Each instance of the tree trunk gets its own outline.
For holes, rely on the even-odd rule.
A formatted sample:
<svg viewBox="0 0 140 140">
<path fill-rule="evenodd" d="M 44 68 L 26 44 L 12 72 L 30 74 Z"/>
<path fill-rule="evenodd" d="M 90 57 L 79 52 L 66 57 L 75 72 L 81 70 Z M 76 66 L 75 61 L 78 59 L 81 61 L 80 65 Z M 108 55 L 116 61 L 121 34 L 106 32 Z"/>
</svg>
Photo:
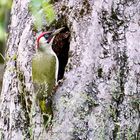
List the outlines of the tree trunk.
<svg viewBox="0 0 140 140">
<path fill-rule="evenodd" d="M 69 29 L 71 34 L 69 56 L 69 60 L 65 71 L 63 84 L 57 90 L 53 97 L 53 110 L 54 116 L 52 126 L 45 130 L 43 127 L 39 109 L 34 100 L 35 95 L 33 92 L 33 88 L 31 78 L 31 59 L 34 53 L 35 43 L 32 28 L 32 19 L 28 10 L 28 1 L 15 0 L 13 1 L 9 39 L 7 44 L 8 48 L 6 56 L 6 67 L 4 75 L 0 107 L 0 121 L 1 139 L 8 140 L 32 139 L 51 140 L 132 140 L 136 140 L 140 139 L 140 124 L 139 120 L 140 114 L 140 102 L 139 98 L 140 94 L 140 50 L 139 46 L 140 34 L 140 4 L 139 0 L 103 0 L 105 1 L 97 0 L 93 1 L 87 0 L 66 0 L 58 1 L 54 3 L 58 16 L 61 20 L 65 19 L 65 23 Z"/>
<path fill-rule="evenodd" d="M 27 0 L 23 1 L 19 0 L 13 0 L 13 2 L 11 14 L 11 18 L 10 31 L 7 43 L 7 47 L 8 47 L 5 58 L 6 60 L 6 64 L 5 71 L 3 79 L 3 86 L 1 95 L 0 108 L 1 112 L 0 113 L 0 128 L 1 132 L 0 135 L 2 140 L 18 140 L 26 138 L 27 139 L 29 138 L 30 118 L 29 114 L 31 109 L 30 105 L 31 107 L 30 101 L 32 101 L 32 93 L 31 72 L 31 58 L 33 54 L 34 50 L 34 45 L 32 29 L 32 22 L 31 17 L 28 10 L 28 2 Z"/>
</svg>

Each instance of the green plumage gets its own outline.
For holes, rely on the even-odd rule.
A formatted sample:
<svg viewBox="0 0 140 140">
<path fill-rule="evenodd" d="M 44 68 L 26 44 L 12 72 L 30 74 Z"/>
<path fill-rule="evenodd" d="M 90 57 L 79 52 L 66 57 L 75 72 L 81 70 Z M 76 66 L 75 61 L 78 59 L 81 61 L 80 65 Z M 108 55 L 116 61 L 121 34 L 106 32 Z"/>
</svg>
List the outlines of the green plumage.
<svg viewBox="0 0 140 140">
<path fill-rule="evenodd" d="M 49 53 L 44 51 L 38 51 L 34 57 L 33 56 L 32 63 L 32 78 L 34 86 L 34 90 L 36 95 L 36 100 L 39 106 L 40 106 L 41 112 L 43 115 L 44 123 L 46 127 L 53 116 L 52 110 L 51 105 L 52 107 L 51 97 L 50 99 L 51 95 L 54 85 L 55 87 L 57 75 L 57 69 L 58 64 L 56 56 L 52 50 L 50 48 Z"/>
<path fill-rule="evenodd" d="M 47 54 L 43 52 L 39 52 L 33 57 L 32 62 L 32 68 L 33 82 L 37 83 L 38 84 L 48 84 L 45 86 L 48 86 L 47 93 L 47 94 L 51 94 L 52 89 L 55 84 L 56 80 L 56 59 L 55 55 L 49 54 Z"/>
<path fill-rule="evenodd" d="M 57 34 L 62 30 L 65 28 L 63 27 L 54 31 L 50 31 L 41 33 L 39 37 L 37 39 L 37 52 L 33 58 L 32 59 L 32 77 L 34 88 L 34 90 L 36 98 L 36 102 L 39 106 L 41 111 L 44 122 L 45 127 L 47 127 L 49 124 L 53 116 L 52 107 L 52 103 L 51 96 L 53 89 L 57 82 L 58 72 L 58 59 L 56 55 L 52 49 L 52 44 L 56 34 Z"/>
</svg>

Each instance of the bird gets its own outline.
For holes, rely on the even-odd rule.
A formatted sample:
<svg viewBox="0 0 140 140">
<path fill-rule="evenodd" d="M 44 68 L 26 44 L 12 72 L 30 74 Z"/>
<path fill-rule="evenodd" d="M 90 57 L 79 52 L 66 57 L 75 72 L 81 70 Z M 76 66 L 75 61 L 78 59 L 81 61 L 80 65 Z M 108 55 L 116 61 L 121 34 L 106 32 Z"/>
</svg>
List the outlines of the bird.
<svg viewBox="0 0 140 140">
<path fill-rule="evenodd" d="M 52 46 L 55 36 L 65 28 L 63 27 L 53 31 L 49 31 L 41 33 L 37 39 L 37 41 L 36 54 L 33 56 L 32 61 L 32 78 L 34 89 L 34 91 L 36 95 L 36 101 L 38 104 L 40 108 L 41 113 L 43 117 L 45 127 L 49 126 L 48 125 L 51 121 L 53 117 L 52 105 L 52 101 L 51 96 L 53 89 L 57 84 L 57 80 L 58 74 L 59 64 L 58 59 L 55 52 L 53 51 Z"/>
</svg>

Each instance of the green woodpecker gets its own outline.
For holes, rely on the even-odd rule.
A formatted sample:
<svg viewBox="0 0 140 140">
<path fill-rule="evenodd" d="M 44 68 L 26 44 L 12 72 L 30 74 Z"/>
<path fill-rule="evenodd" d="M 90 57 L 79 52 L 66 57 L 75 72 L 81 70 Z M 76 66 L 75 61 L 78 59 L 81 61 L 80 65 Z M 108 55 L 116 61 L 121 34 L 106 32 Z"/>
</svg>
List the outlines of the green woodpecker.
<svg viewBox="0 0 140 140">
<path fill-rule="evenodd" d="M 32 60 L 32 77 L 34 88 L 34 89 L 36 96 L 36 100 L 40 108 L 44 121 L 44 125 L 47 126 L 50 122 L 52 120 L 53 114 L 52 109 L 51 94 L 55 85 L 57 84 L 58 70 L 58 59 L 55 53 L 52 48 L 52 44 L 56 34 L 58 34 L 63 28 L 63 27 L 54 31 L 43 32 L 38 38 L 37 40 L 37 44 L 36 53 Z"/>
</svg>

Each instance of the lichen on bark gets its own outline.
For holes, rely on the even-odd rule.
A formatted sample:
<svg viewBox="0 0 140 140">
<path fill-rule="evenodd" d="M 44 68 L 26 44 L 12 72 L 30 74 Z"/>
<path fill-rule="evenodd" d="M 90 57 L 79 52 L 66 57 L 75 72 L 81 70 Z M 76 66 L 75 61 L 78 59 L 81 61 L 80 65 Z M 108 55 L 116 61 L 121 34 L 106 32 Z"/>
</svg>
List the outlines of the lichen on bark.
<svg viewBox="0 0 140 140">
<path fill-rule="evenodd" d="M 63 25 L 68 27 L 71 35 L 70 40 L 70 47 L 68 63 L 65 71 L 63 84 L 59 87 L 53 97 L 53 106 L 54 118 L 52 122 L 52 126 L 46 130 L 42 127 L 42 122 L 39 109 L 35 102 L 33 102 L 34 95 L 31 78 L 31 61 L 32 57 L 35 52 L 34 47 L 34 40 L 32 28 L 32 19 L 27 7 L 28 7 L 28 1 L 20 1 L 14 0 L 13 3 L 12 14 L 9 37 L 7 45 L 8 46 L 6 68 L 4 75 L 3 87 L 1 95 L 0 110 L 0 124 L 1 138 L 4 139 L 33 139 L 66 140 L 79 139 L 83 140 L 118 139 L 140 139 L 140 131 L 139 114 L 140 110 L 139 106 L 140 86 L 140 74 L 139 67 L 140 53 L 139 44 L 140 30 L 139 26 L 140 4 L 139 0 L 119 0 L 115 1 L 111 0 L 105 1 L 97 0 L 93 1 L 87 0 L 82 1 L 78 0 L 71 0 L 53 1 L 59 21 L 56 26 Z"/>
<path fill-rule="evenodd" d="M 21 3 L 21 1 L 14 0 L 13 2 L 11 14 L 11 21 L 9 37 L 7 43 L 6 60 L 5 65 L 6 65 L 3 79 L 3 89 L 2 89 L 0 106 L 1 114 L 0 125 L 1 135 L 1 139 L 19 139 L 23 138 L 27 139 L 30 138 L 29 130 L 30 126 L 30 117 L 29 117 L 31 101 L 32 99 L 32 90 L 31 77 L 30 73 L 31 69 L 30 65 L 31 61 L 31 55 L 32 57 L 34 51 L 33 46 L 32 25 L 32 21 L 31 16 L 28 11 L 28 1 L 25 1 Z"/>
</svg>

